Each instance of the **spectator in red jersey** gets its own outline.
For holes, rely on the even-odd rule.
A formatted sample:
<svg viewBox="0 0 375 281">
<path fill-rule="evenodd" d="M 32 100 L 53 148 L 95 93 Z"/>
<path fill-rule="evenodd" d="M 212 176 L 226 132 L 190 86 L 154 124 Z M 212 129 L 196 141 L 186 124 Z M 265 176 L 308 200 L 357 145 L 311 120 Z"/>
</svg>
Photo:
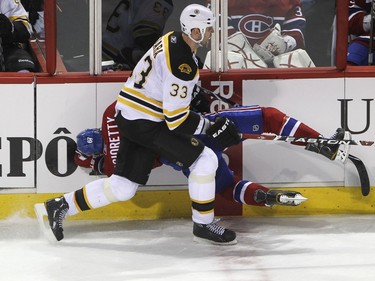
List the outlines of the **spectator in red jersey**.
<svg viewBox="0 0 375 281">
<path fill-rule="evenodd" d="M 348 47 L 348 54 L 347 58 L 348 64 L 353 65 L 362 66 L 369 65 L 369 56 L 371 56 L 373 62 L 374 53 L 375 49 L 373 44 L 371 52 L 369 51 L 370 45 L 371 17 L 370 10 L 371 12 L 371 0 L 351 0 L 349 3 L 349 35 L 353 37 Z"/>
</svg>

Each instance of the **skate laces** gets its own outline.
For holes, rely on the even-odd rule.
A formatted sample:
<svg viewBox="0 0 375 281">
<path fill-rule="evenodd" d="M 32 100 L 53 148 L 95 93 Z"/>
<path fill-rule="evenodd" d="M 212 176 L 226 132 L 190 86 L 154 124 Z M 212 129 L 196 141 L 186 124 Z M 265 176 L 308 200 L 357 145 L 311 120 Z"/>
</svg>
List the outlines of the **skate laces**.
<svg viewBox="0 0 375 281">
<path fill-rule="evenodd" d="M 213 219 L 215 220 L 206 226 L 211 232 L 212 232 L 219 235 L 223 235 L 223 233 L 224 233 L 226 229 L 223 227 L 217 224 L 216 223 L 221 219 Z"/>
<path fill-rule="evenodd" d="M 66 207 L 62 205 L 62 209 L 59 213 L 58 217 L 59 217 L 58 221 L 58 225 L 61 229 L 62 227 L 62 222 L 65 218 L 67 214 L 68 210 L 68 208 L 66 208 Z"/>
<path fill-rule="evenodd" d="M 66 216 L 69 208 L 68 207 L 63 198 L 59 198 L 54 200 L 56 201 L 54 202 L 60 203 L 57 207 L 57 208 L 54 212 L 54 218 L 55 222 L 57 225 L 57 227 L 62 228 L 62 223 Z M 60 202 L 61 200 L 61 204 Z"/>
</svg>

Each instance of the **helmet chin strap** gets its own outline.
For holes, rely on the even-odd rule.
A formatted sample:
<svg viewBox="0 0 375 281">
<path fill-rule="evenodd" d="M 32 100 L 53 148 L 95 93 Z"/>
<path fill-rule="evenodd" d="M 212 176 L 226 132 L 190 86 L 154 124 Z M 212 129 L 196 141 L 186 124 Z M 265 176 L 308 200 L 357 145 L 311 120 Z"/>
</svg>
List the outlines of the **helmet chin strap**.
<svg viewBox="0 0 375 281">
<path fill-rule="evenodd" d="M 206 28 L 201 28 L 203 29 L 199 29 L 201 33 L 202 37 L 200 40 L 196 40 L 192 38 L 191 33 L 190 31 L 190 34 L 187 34 L 190 39 L 194 42 L 196 43 L 201 47 L 203 47 L 201 43 L 203 41 L 205 32 L 206 30 Z"/>
</svg>

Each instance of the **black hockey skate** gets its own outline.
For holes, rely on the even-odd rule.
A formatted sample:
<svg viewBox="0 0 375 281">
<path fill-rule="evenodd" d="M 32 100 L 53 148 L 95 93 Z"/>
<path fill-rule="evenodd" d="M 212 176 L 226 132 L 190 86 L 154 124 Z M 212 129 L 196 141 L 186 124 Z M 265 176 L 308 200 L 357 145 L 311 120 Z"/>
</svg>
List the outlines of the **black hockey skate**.
<svg viewBox="0 0 375 281">
<path fill-rule="evenodd" d="M 330 144 L 326 142 L 321 142 L 323 143 L 315 143 L 307 144 L 305 148 L 307 150 L 315 152 L 324 156 L 333 161 L 336 157 L 339 149 L 340 144 Z M 345 130 L 341 128 L 338 128 L 334 134 L 330 139 L 339 141 L 344 139 L 345 135 Z"/>
<path fill-rule="evenodd" d="M 50 226 L 53 233 L 57 240 L 58 241 L 62 240 L 64 237 L 63 232 L 62 223 L 66 216 L 67 212 L 69 208 L 68 204 L 63 196 L 62 197 L 54 198 L 46 201 L 45 203 L 45 207 L 47 212 L 49 223 Z"/>
<path fill-rule="evenodd" d="M 194 222 L 193 231 L 194 236 L 194 241 L 201 241 L 219 245 L 233 245 L 237 243 L 236 238 L 236 233 L 233 231 L 225 228 L 215 223 L 218 221 L 214 220 L 211 224 L 200 224 Z"/>
<path fill-rule="evenodd" d="M 261 189 L 257 189 L 254 194 L 254 199 L 257 203 L 264 202 L 266 206 L 272 206 L 276 204 L 279 205 L 296 206 L 308 199 L 301 195 L 301 193 L 293 191 L 273 190 L 274 189 L 267 191 L 269 192 L 265 192 Z"/>
</svg>

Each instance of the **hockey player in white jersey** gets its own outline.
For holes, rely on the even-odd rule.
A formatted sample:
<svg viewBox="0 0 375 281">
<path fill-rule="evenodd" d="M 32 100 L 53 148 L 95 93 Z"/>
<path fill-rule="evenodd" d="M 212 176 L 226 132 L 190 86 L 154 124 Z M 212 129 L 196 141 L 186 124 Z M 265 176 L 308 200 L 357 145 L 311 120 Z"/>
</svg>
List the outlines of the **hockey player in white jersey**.
<svg viewBox="0 0 375 281">
<path fill-rule="evenodd" d="M 195 239 L 221 245 L 237 243 L 235 232 L 219 225 L 214 221 L 215 175 L 218 165 L 216 154 L 193 135 L 206 133 L 214 138 L 223 148 L 239 143 L 240 139 L 236 126 L 226 118 L 221 117 L 212 122 L 189 109 L 193 90 L 199 78 L 198 62 L 195 53 L 200 45 L 207 45 L 213 32 L 214 16 L 211 10 L 201 5 L 191 4 L 183 10 L 180 17 L 182 32 L 171 32 L 163 36 L 146 53 L 135 67 L 131 75 L 120 92 L 116 105 L 116 120 L 120 133 L 120 142 L 115 171 L 109 178 L 96 180 L 76 191 L 44 202 L 52 232 L 57 240 L 63 239 L 62 222 L 66 215 L 74 215 L 81 211 L 99 208 L 115 202 L 129 200 L 134 196 L 140 184 L 146 184 L 157 154 L 183 169 L 189 168 L 188 187 L 192 205 L 193 232 Z"/>
<path fill-rule="evenodd" d="M 158 38 L 162 36 L 164 27 L 166 22 L 173 10 L 173 4 L 172 0 L 121 0 L 112 13 L 107 23 L 106 29 L 103 34 L 102 42 L 103 46 L 103 60 L 112 60 L 117 64 L 121 65 L 121 68 L 125 70 L 131 70 L 148 49 L 155 43 Z"/>
<path fill-rule="evenodd" d="M 0 48 L 2 51 L 0 54 L 4 61 L 0 60 L 0 71 L 8 71 L 12 72 L 27 71 L 34 71 L 35 65 L 31 56 L 25 48 L 23 44 L 27 43 L 31 36 L 32 32 L 32 28 L 25 10 L 20 1 L 16 0 L 1 0 L 0 3 Z"/>
</svg>

